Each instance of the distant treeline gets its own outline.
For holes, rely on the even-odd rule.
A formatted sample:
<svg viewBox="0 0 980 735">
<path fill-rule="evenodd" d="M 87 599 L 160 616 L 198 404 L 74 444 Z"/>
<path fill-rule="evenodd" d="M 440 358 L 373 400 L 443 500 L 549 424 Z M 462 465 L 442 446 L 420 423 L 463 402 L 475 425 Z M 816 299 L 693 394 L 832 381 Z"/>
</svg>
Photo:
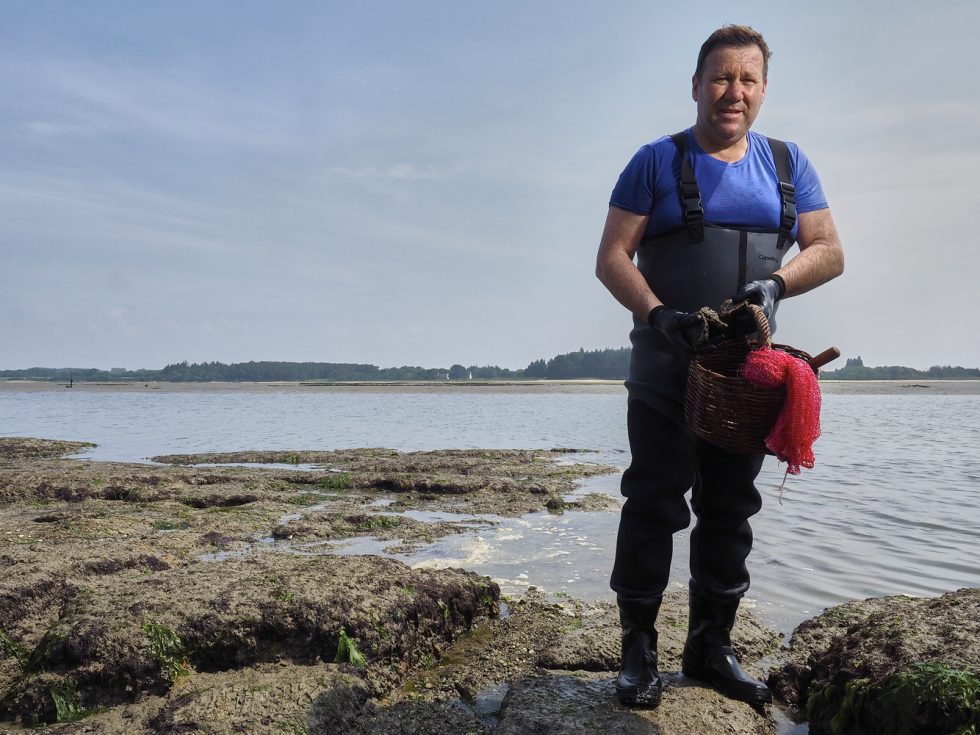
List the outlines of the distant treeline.
<svg viewBox="0 0 980 735">
<path fill-rule="evenodd" d="M 426 368 L 415 366 L 406 366 L 384 369 L 368 364 L 297 362 L 276 362 L 268 361 L 226 364 L 219 362 L 192 363 L 184 362 L 166 365 L 162 370 L 126 370 L 118 367 L 108 371 L 93 369 L 63 368 L 39 368 L 0 371 L 0 378 L 17 379 L 33 379 L 66 382 L 71 380 L 89 382 L 103 381 L 184 382 L 311 381 L 375 381 L 497 379 L 519 378 L 522 372 L 493 366 L 487 367 L 454 365 L 450 368 Z"/>
<path fill-rule="evenodd" d="M 980 369 L 955 366 L 934 366 L 924 371 L 902 366 L 889 366 L 869 367 L 864 365 L 861 357 L 847 359 L 845 366 L 833 371 L 821 371 L 820 375 L 821 379 L 836 380 L 894 380 L 917 379 L 980 379 Z"/>
<path fill-rule="evenodd" d="M 36 368 L 0 371 L 0 379 L 27 379 L 64 382 L 140 382 L 220 382 L 317 381 L 330 382 L 353 381 L 432 381 L 605 378 L 621 380 L 625 378 L 629 359 L 629 348 L 587 351 L 583 349 L 547 360 L 536 360 L 525 369 L 513 370 L 496 366 L 466 366 L 455 364 L 448 368 L 426 368 L 415 366 L 384 368 L 368 364 L 265 361 L 227 364 L 219 362 L 190 363 L 186 361 L 168 365 L 160 370 L 114 368 L 108 371 L 88 368 Z"/>
<path fill-rule="evenodd" d="M 415 366 L 384 368 L 369 364 L 294 362 L 274 362 L 268 361 L 226 364 L 219 362 L 189 363 L 185 361 L 168 365 L 161 370 L 130 370 L 115 368 L 107 371 L 87 368 L 36 368 L 0 371 L 0 379 L 27 379 L 63 382 L 159 382 L 235 382 L 304 381 L 331 382 L 354 381 L 433 381 L 548 379 L 598 379 L 625 380 L 628 369 L 630 348 L 568 352 L 547 360 L 534 360 L 525 369 L 512 370 L 495 366 L 464 366 L 457 363 L 449 368 L 426 368 Z M 974 379 L 980 379 L 980 369 L 945 366 L 934 366 L 925 371 L 900 366 L 866 367 L 859 357 L 848 359 L 844 367 L 833 371 L 821 371 L 821 379 L 834 380 Z"/>
<path fill-rule="evenodd" d="M 581 349 L 577 352 L 563 354 L 546 361 L 542 359 L 532 362 L 522 372 L 524 378 L 545 379 L 575 379 L 584 378 L 625 380 L 628 371 L 630 355 L 630 348 L 585 351 Z"/>
</svg>

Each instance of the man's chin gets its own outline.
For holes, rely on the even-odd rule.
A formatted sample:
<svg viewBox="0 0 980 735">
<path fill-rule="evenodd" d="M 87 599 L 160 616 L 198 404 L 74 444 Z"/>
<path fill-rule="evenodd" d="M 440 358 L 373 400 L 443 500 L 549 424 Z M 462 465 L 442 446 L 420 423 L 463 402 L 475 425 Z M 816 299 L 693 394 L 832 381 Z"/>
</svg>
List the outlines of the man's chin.
<svg viewBox="0 0 980 735">
<path fill-rule="evenodd" d="M 713 132 L 719 141 L 734 143 L 742 139 L 747 133 L 749 127 L 742 122 L 736 123 L 725 123 L 713 125 Z"/>
</svg>

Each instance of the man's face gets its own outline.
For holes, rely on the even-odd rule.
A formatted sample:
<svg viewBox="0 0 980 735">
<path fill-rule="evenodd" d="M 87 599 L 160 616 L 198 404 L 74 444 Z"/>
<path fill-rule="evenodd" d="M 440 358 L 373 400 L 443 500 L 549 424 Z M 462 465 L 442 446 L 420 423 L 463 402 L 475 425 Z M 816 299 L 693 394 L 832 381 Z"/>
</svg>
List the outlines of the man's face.
<svg viewBox="0 0 980 735">
<path fill-rule="evenodd" d="M 764 59 L 761 49 L 756 45 L 742 47 L 724 46 L 715 47 L 705 59 L 701 74 L 692 78 L 692 95 L 697 104 L 697 130 L 710 144 L 725 147 L 738 143 L 747 133 L 759 113 L 765 94 L 767 81 L 764 76 Z"/>
</svg>

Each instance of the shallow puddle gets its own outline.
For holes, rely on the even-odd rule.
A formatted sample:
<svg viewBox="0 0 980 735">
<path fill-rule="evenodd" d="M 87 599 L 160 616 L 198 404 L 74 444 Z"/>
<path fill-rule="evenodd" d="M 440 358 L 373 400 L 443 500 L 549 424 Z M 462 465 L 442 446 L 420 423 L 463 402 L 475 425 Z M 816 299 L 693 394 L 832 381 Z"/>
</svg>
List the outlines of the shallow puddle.
<svg viewBox="0 0 980 735">
<path fill-rule="evenodd" d="M 809 731 L 809 725 L 805 722 L 796 722 L 794 718 L 795 714 L 788 706 L 775 702 L 771 708 L 771 712 L 775 723 L 777 735 L 808 735 Z"/>
<path fill-rule="evenodd" d="M 313 464 L 299 463 L 295 464 L 291 463 L 261 463 L 239 462 L 233 462 L 231 463 L 201 463 L 186 465 L 186 467 L 197 468 L 236 467 L 252 469 L 294 470 L 305 471 L 335 472 L 339 473 L 339 471 L 329 469 Z M 168 463 L 154 463 L 166 466 L 172 466 Z"/>
<path fill-rule="evenodd" d="M 511 687 L 506 683 L 498 683 L 484 689 L 477 693 L 469 705 L 482 722 L 491 727 L 497 724 L 503 700 Z"/>
</svg>

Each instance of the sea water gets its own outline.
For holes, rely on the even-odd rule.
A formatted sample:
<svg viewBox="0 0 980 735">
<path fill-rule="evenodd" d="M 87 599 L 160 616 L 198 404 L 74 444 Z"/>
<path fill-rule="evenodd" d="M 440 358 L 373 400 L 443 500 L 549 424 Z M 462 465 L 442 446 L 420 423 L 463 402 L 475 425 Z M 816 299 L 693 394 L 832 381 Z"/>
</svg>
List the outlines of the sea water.
<svg viewBox="0 0 980 735">
<path fill-rule="evenodd" d="M 866 392 L 825 394 L 816 467 L 783 482 L 785 466 L 768 457 L 758 482 L 765 499 L 763 510 L 752 520 L 755 542 L 749 564 L 753 583 L 746 600 L 769 623 L 785 632 L 827 607 L 846 600 L 894 594 L 929 595 L 980 584 L 976 551 L 980 533 L 980 395 L 878 393 L 869 386 Z M 613 465 L 621 471 L 630 463 L 625 425 L 626 397 L 621 385 L 433 389 L 406 387 L 350 389 L 286 386 L 193 386 L 156 390 L 149 386 L 66 389 L 49 386 L 11 388 L 0 383 L 0 436 L 26 436 L 91 441 L 99 445 L 80 456 L 100 460 L 145 461 L 154 455 L 254 449 L 325 450 L 358 447 L 387 447 L 406 451 L 448 448 L 588 448 L 573 459 Z M 518 518 L 474 517 L 472 530 L 397 557 L 418 566 L 461 566 L 496 578 L 504 591 L 518 593 L 533 585 L 550 593 L 609 600 L 608 582 L 618 521 L 616 510 L 604 512 L 537 513 Z M 283 549 L 302 553 L 384 553 L 384 543 L 359 538 L 346 545 Z M 688 579 L 687 531 L 676 535 L 671 582 L 682 587 Z M 619 473 L 589 478 L 577 492 L 601 492 L 619 500 Z"/>
</svg>

